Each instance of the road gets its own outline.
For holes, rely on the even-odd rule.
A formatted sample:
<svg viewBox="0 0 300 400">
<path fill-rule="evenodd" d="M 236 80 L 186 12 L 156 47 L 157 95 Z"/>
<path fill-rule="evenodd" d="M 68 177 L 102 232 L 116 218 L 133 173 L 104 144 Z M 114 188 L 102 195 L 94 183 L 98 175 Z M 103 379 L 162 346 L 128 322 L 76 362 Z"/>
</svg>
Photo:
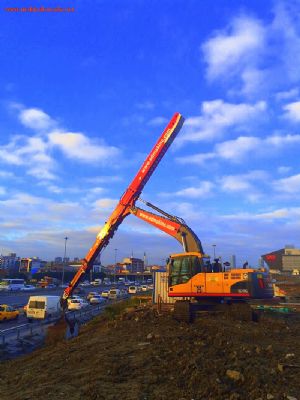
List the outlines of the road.
<svg viewBox="0 0 300 400">
<path fill-rule="evenodd" d="M 59 296 L 62 295 L 64 289 L 60 288 L 54 288 L 48 289 L 44 288 L 28 292 L 23 292 L 19 291 L 15 292 L 8 292 L 0 291 L 0 304 L 6 304 L 11 305 L 17 308 L 22 308 L 26 304 L 27 304 L 30 296 L 43 295 L 55 295 Z M 27 323 L 27 319 L 24 315 L 20 313 L 19 318 L 15 320 L 0 322 L 0 330 L 16 327 L 25 323 Z M 86 295 L 91 291 L 95 292 L 100 293 L 104 290 L 109 290 L 112 286 L 106 286 L 102 285 L 98 286 L 91 286 L 86 287 L 82 288 Z M 124 288 L 123 284 L 122 286 L 118 286 L 118 288 Z M 82 297 L 86 297 L 83 294 Z"/>
</svg>

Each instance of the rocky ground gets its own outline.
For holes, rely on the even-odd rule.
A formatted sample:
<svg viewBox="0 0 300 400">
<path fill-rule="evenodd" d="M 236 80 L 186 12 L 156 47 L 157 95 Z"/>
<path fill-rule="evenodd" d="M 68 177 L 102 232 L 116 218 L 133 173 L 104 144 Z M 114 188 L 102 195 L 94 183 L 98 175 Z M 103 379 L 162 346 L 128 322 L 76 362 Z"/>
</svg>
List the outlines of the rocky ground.
<svg viewBox="0 0 300 400">
<path fill-rule="evenodd" d="M 131 307 L 121 314 L 114 317 L 112 313 L 97 318 L 81 329 L 80 336 L 68 342 L 51 343 L 29 355 L 0 364 L 0 400 L 81 399 L 102 400 L 167 400 L 171 399 L 182 400 L 234 400 L 238 399 L 261 400 L 265 399 L 300 400 L 300 320 L 298 316 L 279 314 L 265 315 L 259 323 L 234 320 L 222 314 L 204 314 L 192 324 L 180 323 L 173 319 L 170 313 L 159 315 L 155 308 L 148 306 L 135 309 Z"/>
</svg>

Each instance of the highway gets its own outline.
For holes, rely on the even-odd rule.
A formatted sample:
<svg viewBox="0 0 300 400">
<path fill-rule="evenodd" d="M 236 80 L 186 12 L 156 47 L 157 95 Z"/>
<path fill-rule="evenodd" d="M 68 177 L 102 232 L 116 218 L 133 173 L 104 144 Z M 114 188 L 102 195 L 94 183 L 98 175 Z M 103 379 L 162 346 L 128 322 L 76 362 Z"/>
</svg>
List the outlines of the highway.
<svg viewBox="0 0 300 400">
<path fill-rule="evenodd" d="M 28 302 L 30 296 L 43 295 L 55 295 L 59 296 L 62 295 L 64 288 L 52 288 L 50 289 L 44 288 L 42 289 L 37 289 L 33 291 L 26 292 L 18 291 L 10 292 L 0 291 L 0 304 L 5 304 L 10 305 L 16 308 L 22 309 Z M 25 323 L 27 323 L 27 318 L 20 312 L 19 318 L 17 320 L 13 320 L 2 322 L 0 322 L 0 331 L 6 329 L 16 327 Z M 90 285 L 89 287 L 80 287 L 85 293 L 85 295 L 79 295 L 84 297 L 91 291 L 95 292 L 100 293 L 104 290 L 108 290 L 113 286 L 104 286 L 106 285 L 94 286 Z M 123 286 L 118 285 L 118 288 L 124 288 L 124 284 Z"/>
</svg>

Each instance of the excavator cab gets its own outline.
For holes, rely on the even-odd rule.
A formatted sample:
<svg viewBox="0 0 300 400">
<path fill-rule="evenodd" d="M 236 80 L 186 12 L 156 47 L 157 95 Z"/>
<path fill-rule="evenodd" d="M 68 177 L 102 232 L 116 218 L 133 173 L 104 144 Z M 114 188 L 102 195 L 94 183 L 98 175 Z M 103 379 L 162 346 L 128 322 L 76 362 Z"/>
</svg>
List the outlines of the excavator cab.
<svg viewBox="0 0 300 400">
<path fill-rule="evenodd" d="M 205 264 L 207 261 L 207 259 L 203 257 L 203 254 L 196 252 L 190 252 L 186 253 L 175 254 L 171 255 L 167 266 L 168 276 L 168 282 L 169 288 L 176 285 L 181 284 L 185 284 L 191 282 L 191 278 L 197 274 L 205 271 Z"/>
</svg>

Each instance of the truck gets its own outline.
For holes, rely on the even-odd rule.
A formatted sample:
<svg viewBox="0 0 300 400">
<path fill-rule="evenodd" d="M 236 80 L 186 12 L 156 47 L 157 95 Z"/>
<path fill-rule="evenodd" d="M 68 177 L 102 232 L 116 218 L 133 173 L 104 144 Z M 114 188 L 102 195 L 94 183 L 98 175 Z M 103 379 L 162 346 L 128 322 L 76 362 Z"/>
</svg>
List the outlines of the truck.
<svg viewBox="0 0 300 400">
<path fill-rule="evenodd" d="M 29 322 L 33 320 L 42 320 L 53 317 L 57 317 L 61 316 L 62 312 L 62 308 L 60 302 L 60 296 L 46 296 L 43 295 L 39 296 L 30 296 L 28 302 L 26 309 L 26 315 Z"/>
</svg>

